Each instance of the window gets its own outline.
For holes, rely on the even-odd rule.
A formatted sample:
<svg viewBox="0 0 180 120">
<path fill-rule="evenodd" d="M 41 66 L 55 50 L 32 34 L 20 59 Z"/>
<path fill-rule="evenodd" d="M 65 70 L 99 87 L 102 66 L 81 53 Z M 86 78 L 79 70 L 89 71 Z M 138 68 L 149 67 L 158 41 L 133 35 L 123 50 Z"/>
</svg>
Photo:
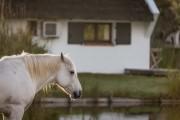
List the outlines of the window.
<svg viewBox="0 0 180 120">
<path fill-rule="evenodd" d="M 85 23 L 83 37 L 84 38 L 84 42 L 87 43 L 111 43 L 111 24 L 107 23 L 87 23 L 86 25 Z"/>
<path fill-rule="evenodd" d="M 131 43 L 131 23 L 117 23 L 116 26 L 116 44 L 119 45 L 130 45 Z"/>
<path fill-rule="evenodd" d="M 44 22 L 43 27 L 43 36 L 46 37 L 57 37 L 57 23 L 55 22 Z"/>
<path fill-rule="evenodd" d="M 29 21 L 28 23 L 29 27 L 29 31 L 33 36 L 37 36 L 37 21 Z"/>
<path fill-rule="evenodd" d="M 116 23 L 115 26 L 116 29 L 113 30 L 116 36 L 114 36 L 114 41 L 112 41 L 112 23 L 93 23 L 75 22 L 70 22 L 68 25 L 68 43 L 71 44 L 94 44 L 101 45 L 111 44 L 113 43 L 117 45 L 131 45 L 131 37 L 132 37 L 131 23 Z"/>
<path fill-rule="evenodd" d="M 84 40 L 87 41 L 94 41 L 95 39 L 95 25 L 93 24 L 87 24 L 85 25 L 84 34 Z"/>
<path fill-rule="evenodd" d="M 111 38 L 109 37 L 111 37 L 110 34 L 111 33 L 110 28 L 110 24 L 100 24 L 96 27 L 98 27 L 98 32 L 97 36 L 98 40 L 105 41 L 110 41 Z"/>
</svg>

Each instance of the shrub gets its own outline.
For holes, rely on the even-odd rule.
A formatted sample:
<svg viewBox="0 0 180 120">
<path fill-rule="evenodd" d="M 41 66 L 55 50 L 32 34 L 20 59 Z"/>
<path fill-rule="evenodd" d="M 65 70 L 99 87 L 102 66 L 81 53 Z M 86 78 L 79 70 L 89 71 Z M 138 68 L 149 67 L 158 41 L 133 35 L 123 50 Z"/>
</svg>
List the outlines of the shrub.
<svg viewBox="0 0 180 120">
<path fill-rule="evenodd" d="M 179 70 L 180 66 L 180 61 L 179 63 L 180 59 L 180 48 L 163 48 L 162 55 L 162 60 L 160 64 L 160 67 L 163 68 L 171 68 L 169 69 L 176 68 L 177 69 L 178 68 Z"/>
<path fill-rule="evenodd" d="M 36 44 L 33 44 L 32 41 L 32 36 L 29 32 L 25 32 L 21 30 L 17 31 L 19 32 L 13 33 L 12 30 L 8 25 L 6 21 L 2 21 L 1 19 L 0 24 L 0 57 L 4 56 L 5 55 L 19 54 L 20 53 L 23 51 L 29 52 L 32 53 L 43 53 L 47 51 L 42 47 L 40 47 Z"/>
</svg>

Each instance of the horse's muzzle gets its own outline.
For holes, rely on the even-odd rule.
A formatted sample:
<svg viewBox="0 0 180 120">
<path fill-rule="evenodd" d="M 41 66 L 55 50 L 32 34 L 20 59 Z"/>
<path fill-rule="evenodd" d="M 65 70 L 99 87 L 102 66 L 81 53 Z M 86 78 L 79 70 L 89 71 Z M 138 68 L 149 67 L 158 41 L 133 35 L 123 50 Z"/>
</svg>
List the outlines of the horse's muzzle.
<svg viewBox="0 0 180 120">
<path fill-rule="evenodd" d="M 81 91 L 77 91 L 73 92 L 73 98 L 76 99 L 81 97 Z"/>
</svg>

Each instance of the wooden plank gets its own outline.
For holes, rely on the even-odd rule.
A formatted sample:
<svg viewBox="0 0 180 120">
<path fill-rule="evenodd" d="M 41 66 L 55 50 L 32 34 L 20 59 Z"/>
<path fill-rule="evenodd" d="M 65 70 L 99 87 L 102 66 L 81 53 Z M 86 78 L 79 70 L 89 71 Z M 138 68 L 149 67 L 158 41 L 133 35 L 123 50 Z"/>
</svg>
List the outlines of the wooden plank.
<svg viewBox="0 0 180 120">
<path fill-rule="evenodd" d="M 174 69 L 125 69 L 125 74 L 139 75 L 154 76 L 167 76 L 169 73 L 176 72 L 178 71 Z"/>
<path fill-rule="evenodd" d="M 158 68 L 159 68 L 159 65 L 162 60 L 161 54 L 162 50 L 162 48 L 152 48 L 150 53 L 151 61 L 151 69 Z"/>
</svg>

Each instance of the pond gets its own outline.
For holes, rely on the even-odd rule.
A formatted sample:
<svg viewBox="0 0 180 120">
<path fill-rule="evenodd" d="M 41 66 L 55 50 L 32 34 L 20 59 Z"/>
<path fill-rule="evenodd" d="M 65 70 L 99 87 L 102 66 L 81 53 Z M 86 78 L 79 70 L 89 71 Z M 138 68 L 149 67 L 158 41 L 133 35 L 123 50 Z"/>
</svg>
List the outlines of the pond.
<svg viewBox="0 0 180 120">
<path fill-rule="evenodd" d="M 179 120 L 180 116 L 180 106 L 166 106 L 162 107 L 158 106 L 149 106 L 129 107 L 98 107 L 94 106 L 90 107 L 56 107 L 56 105 L 51 106 L 43 105 L 34 105 L 26 112 L 23 120 Z"/>
<path fill-rule="evenodd" d="M 56 105 L 48 106 L 50 105 L 33 105 L 25 114 L 23 120 L 179 120 L 180 116 L 180 106 L 166 106 L 162 107 L 158 106 L 146 106 L 128 107 L 98 107 L 94 106 L 90 107 L 56 107 Z"/>
</svg>

